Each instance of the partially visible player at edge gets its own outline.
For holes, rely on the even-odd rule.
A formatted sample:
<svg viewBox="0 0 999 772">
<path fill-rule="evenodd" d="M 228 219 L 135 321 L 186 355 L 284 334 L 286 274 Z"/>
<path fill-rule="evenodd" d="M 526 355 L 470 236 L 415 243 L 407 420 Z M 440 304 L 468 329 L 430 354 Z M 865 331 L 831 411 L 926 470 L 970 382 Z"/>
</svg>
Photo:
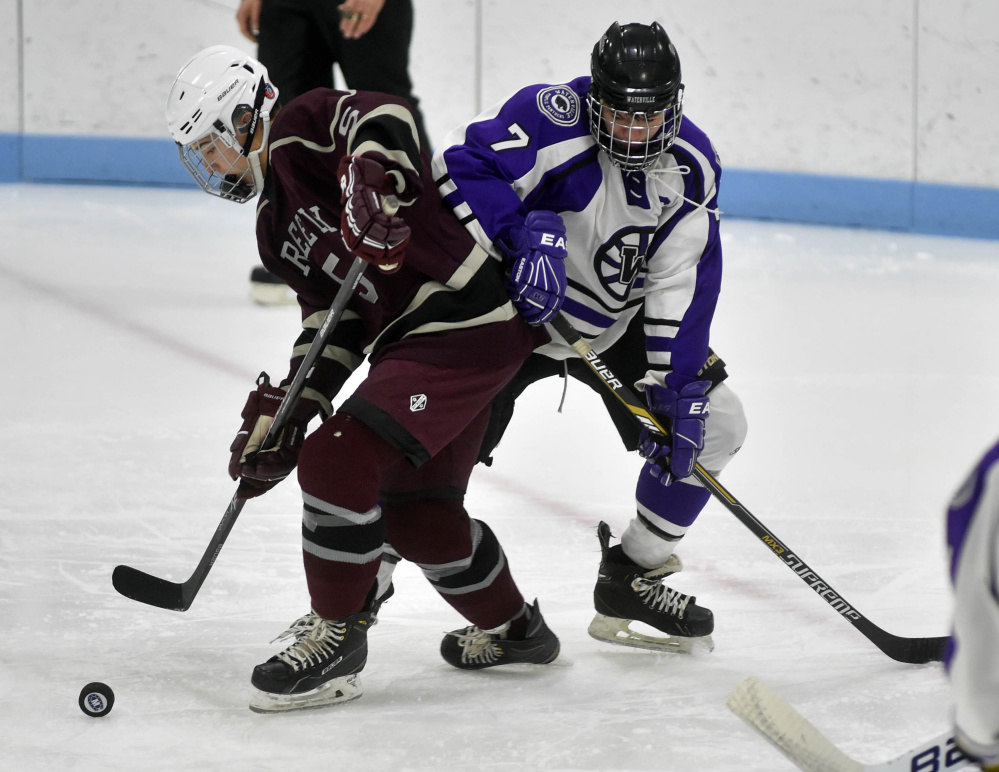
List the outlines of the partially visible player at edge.
<svg viewBox="0 0 999 772">
<path fill-rule="evenodd" d="M 556 257 L 568 250 L 565 266 L 568 284 L 532 293 L 535 309 L 528 321 L 549 322 L 560 310 L 620 379 L 643 390 L 650 410 L 672 429 L 671 439 L 639 432 L 632 418 L 553 330 L 551 343 L 539 349 L 497 399 L 481 460 L 487 460 L 511 417 L 516 397 L 534 380 L 569 373 L 599 392 L 627 447 L 647 457 L 636 487 L 637 513 L 623 533 L 621 544 L 610 547 L 610 528 L 603 522 L 597 529 L 603 556 L 593 597 L 597 613 L 589 629 L 595 638 L 646 648 L 688 651 L 696 642 L 710 649 L 714 615 L 694 598 L 666 586 L 662 580 L 682 567 L 674 549 L 711 496 L 691 475 L 697 462 L 716 476 L 743 443 L 747 425 L 740 401 L 725 383 L 724 363 L 708 349 L 710 328 L 720 289 L 722 260 L 717 199 L 721 168 L 711 141 L 682 111 L 683 88 L 678 54 L 661 25 L 613 24 L 593 47 L 590 74 L 564 84 L 528 86 L 448 135 L 433 160 L 434 177 L 442 196 L 483 249 L 507 261 L 515 261 L 533 246 L 521 237 L 523 227 L 542 222 L 552 236 L 540 246 Z M 632 619 L 654 626 L 666 636 L 641 636 L 629 628 Z"/>
<path fill-rule="evenodd" d="M 951 501 L 947 515 L 947 541 L 950 553 L 950 572 L 954 587 L 954 608 L 953 633 L 945 653 L 945 665 L 951 681 L 955 705 L 956 742 L 967 755 L 978 761 L 986 772 L 999 772 L 999 441 L 981 459 Z"/>
<path fill-rule="evenodd" d="M 501 264 L 476 245 L 434 193 L 428 158 L 421 155 L 412 114 L 402 99 L 384 94 L 316 89 L 281 106 L 263 65 L 237 50 L 220 45 L 198 53 L 182 68 L 167 99 L 167 121 L 186 167 L 205 192 L 243 203 L 258 194 L 256 232 L 261 261 L 296 290 L 304 322 L 283 384 L 290 383 L 356 256 L 371 263 L 332 334 L 276 447 L 263 453 L 259 447 L 285 392 L 262 375 L 242 410 L 243 425 L 231 447 L 230 475 L 241 482 L 236 495 L 246 499 L 267 491 L 296 468 L 304 499 L 303 552 L 311 609 L 280 637 L 295 639 L 285 650 L 252 670 L 252 710 L 271 712 L 333 704 L 361 696 L 358 674 L 366 663 L 367 633 L 392 584 L 377 580 L 381 566 L 399 558 L 384 551 L 390 541 L 397 555 L 417 563 L 439 594 L 472 625 L 444 636 L 440 653 L 452 666 L 469 669 L 521 662 L 547 664 L 558 656 L 559 641 L 546 625 L 537 604 L 527 605 L 514 581 L 501 546 L 486 524 L 469 518 L 462 499 L 488 420 L 491 401 L 547 333 L 524 322 L 507 296 Z M 332 416 L 331 401 L 366 355 L 371 366 L 365 380 Z M 329 417 L 306 438 L 307 423 L 320 412 Z M 385 203 L 389 196 L 399 201 L 398 216 Z"/>
</svg>

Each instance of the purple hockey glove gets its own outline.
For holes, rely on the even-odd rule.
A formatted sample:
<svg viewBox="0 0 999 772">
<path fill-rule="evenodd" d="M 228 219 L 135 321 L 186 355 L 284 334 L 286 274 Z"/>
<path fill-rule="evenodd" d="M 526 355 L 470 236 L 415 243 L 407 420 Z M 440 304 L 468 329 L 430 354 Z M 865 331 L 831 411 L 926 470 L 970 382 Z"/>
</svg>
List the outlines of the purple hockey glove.
<svg viewBox="0 0 999 772">
<path fill-rule="evenodd" d="M 709 412 L 709 399 L 706 394 L 710 381 L 696 381 L 683 387 L 679 393 L 663 386 L 653 385 L 645 387 L 645 396 L 650 410 L 656 417 L 669 419 L 671 431 L 670 438 L 643 428 L 639 442 L 638 453 L 658 467 L 659 473 L 653 468 L 652 475 L 658 477 L 662 485 L 669 485 L 673 480 L 687 477 L 693 473 L 699 452 L 703 449 L 704 433 L 704 422 Z"/>
<path fill-rule="evenodd" d="M 563 302 L 566 286 L 566 276 L 564 262 L 567 252 L 566 248 L 565 227 L 559 214 L 548 211 L 531 211 L 527 216 L 523 226 L 511 229 L 505 246 L 511 262 L 507 290 L 515 307 L 529 324 L 538 325 L 551 321 L 558 313 Z"/>
</svg>

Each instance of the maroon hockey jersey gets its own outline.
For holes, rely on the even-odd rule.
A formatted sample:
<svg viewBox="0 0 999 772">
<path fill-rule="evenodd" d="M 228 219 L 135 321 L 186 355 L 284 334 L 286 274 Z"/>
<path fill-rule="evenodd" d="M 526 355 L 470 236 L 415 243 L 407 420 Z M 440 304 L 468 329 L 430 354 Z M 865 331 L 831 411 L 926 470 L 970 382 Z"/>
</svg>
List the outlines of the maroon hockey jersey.
<svg viewBox="0 0 999 772">
<path fill-rule="evenodd" d="M 297 343 L 288 380 L 292 377 L 354 259 L 340 236 L 341 198 L 337 169 L 343 155 L 362 155 L 382 163 L 392 179 L 401 206 L 398 213 L 412 230 L 402 269 L 387 275 L 369 265 L 329 342 L 309 384 L 331 399 L 364 357 L 396 357 L 439 364 L 495 365 L 523 358 L 549 338 L 543 329 L 526 326 L 510 302 L 503 283 L 501 263 L 480 248 L 441 200 L 432 179 L 428 157 L 421 153 L 411 115 L 403 100 L 383 94 L 316 89 L 293 100 L 279 111 L 271 126 L 265 184 L 257 208 L 256 231 L 261 260 L 267 269 L 288 283 L 297 294 L 302 310 L 304 332 Z"/>
</svg>

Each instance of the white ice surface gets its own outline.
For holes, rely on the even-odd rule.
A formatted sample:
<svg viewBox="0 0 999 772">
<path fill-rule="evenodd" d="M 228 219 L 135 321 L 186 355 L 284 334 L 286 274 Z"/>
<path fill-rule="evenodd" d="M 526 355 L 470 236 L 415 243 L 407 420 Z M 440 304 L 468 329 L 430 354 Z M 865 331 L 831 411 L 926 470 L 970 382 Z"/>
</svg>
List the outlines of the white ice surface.
<svg viewBox="0 0 999 772">
<path fill-rule="evenodd" d="M 766 681 L 847 752 L 865 761 L 883 761 L 948 727 L 950 693 L 940 665 L 904 666 L 885 657 L 713 500 L 681 546 L 686 569 L 673 583 L 716 612 L 715 652 L 696 656 L 662 655 L 600 644 L 586 636 L 599 551 L 594 526 L 605 518 L 618 535 L 631 516 L 636 457 L 624 453 L 595 395 L 574 380 L 559 415 L 560 381 L 540 383 L 525 395 L 493 467 L 473 474 L 467 509 L 493 525 L 526 597 L 538 597 L 563 651 L 553 666 L 465 673 L 448 667 L 437 654 L 441 634 L 463 623 L 410 565 L 397 571 L 397 590 L 371 634 L 364 697 L 344 707 L 265 717 L 247 710 L 249 671 L 279 648 L 270 641 L 308 607 L 299 550 L 299 499 L 293 480 L 247 506 L 197 600 L 186 614 L 149 608 L 119 596 L 110 585 L 111 569 L 123 562 L 179 582 L 191 573 L 234 491 L 225 469 L 242 402 L 260 369 L 281 376 L 299 324 L 295 308 L 258 308 L 247 300 L 247 274 L 254 263 L 253 206 L 237 207 L 191 191 L 13 185 L 0 187 L 0 343 L 4 414 L 0 464 L 0 763 L 3 770 L 729 770 L 774 772 L 793 768 L 724 707 L 729 691 L 748 674 Z M 721 479 L 730 491 L 868 618 L 904 637 L 944 635 L 950 624 L 942 519 L 947 500 L 979 453 L 999 434 L 999 243 L 732 221 L 725 223 L 726 276 L 712 341 L 750 415 L 750 438 Z M 76 707 L 79 690 L 94 679 L 112 685 L 118 702 L 107 718 L 89 719 Z"/>
</svg>

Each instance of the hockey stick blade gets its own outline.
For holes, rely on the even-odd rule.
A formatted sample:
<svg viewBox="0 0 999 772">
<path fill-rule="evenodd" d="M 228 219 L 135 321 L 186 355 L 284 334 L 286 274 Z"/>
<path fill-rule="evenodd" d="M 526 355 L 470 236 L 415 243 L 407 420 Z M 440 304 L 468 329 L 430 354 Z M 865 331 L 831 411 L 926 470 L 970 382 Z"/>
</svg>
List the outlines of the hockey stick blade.
<svg viewBox="0 0 999 772">
<path fill-rule="evenodd" d="M 951 770 L 965 767 L 972 763 L 956 746 L 952 731 L 948 731 L 887 762 L 870 765 L 863 764 L 853 759 L 838 748 L 780 696 L 756 678 L 750 677 L 742 681 L 731 694 L 727 703 L 731 710 L 756 730 L 797 766 L 807 772 L 909 772 L 913 770 Z"/>
<path fill-rule="evenodd" d="M 168 610 L 185 611 L 189 608 L 193 599 L 185 591 L 185 585 L 162 579 L 126 565 L 117 565 L 112 574 L 112 582 L 115 589 L 122 595 L 136 601 Z"/>
<path fill-rule="evenodd" d="M 697 463 L 693 476 L 725 507 L 817 594 L 884 653 L 894 660 L 909 664 L 923 664 L 929 662 L 942 661 L 947 637 L 907 638 L 893 635 L 875 625 L 843 598 L 803 560 L 791 550 L 708 472 Z M 620 381 L 576 330 L 563 314 L 559 313 L 551 324 L 561 336 L 579 355 L 607 389 L 618 399 L 640 425 L 652 431 L 668 436 L 669 432 L 626 385 Z"/>
<path fill-rule="evenodd" d="M 126 565 L 117 565 L 112 574 L 112 584 L 121 595 L 142 603 L 164 609 L 183 612 L 189 609 L 219 554 L 245 503 L 234 494 L 228 507 L 198 565 L 189 579 L 182 583 L 177 583 L 157 577 Z"/>
<path fill-rule="evenodd" d="M 862 616 L 850 620 L 858 630 L 859 630 L 886 655 L 896 661 L 908 664 L 924 664 L 934 662 L 942 662 L 948 637 L 922 637 L 910 638 L 894 635 L 878 627 Z"/>
</svg>

